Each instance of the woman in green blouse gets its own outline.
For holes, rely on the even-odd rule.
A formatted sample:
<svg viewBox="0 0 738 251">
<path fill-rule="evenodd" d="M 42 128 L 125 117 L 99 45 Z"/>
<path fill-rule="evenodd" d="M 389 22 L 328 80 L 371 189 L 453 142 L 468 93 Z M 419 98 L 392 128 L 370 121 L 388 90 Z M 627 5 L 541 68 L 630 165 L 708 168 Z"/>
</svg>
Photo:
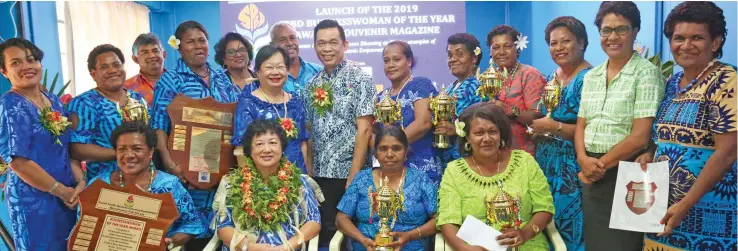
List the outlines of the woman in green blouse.
<svg viewBox="0 0 738 251">
<path fill-rule="evenodd" d="M 468 214 L 489 224 L 504 233 L 497 238 L 498 244 L 513 247 L 520 247 L 520 251 L 529 250 L 548 250 L 549 246 L 545 237 L 538 234 L 551 222 L 554 211 L 553 199 L 546 179 L 533 156 L 522 150 L 511 150 L 511 127 L 508 119 L 500 108 L 488 103 L 477 103 L 466 109 L 461 115 L 456 129 L 459 136 L 459 151 L 463 157 L 449 163 L 442 178 L 439 191 L 439 206 L 437 224 L 448 244 L 455 250 L 485 250 L 478 246 L 471 246 L 456 236 L 460 226 Z M 499 221 L 490 220 L 486 212 L 485 199 L 499 196 L 500 189 L 513 198 L 520 198 L 519 222 L 509 225 Z"/>
</svg>

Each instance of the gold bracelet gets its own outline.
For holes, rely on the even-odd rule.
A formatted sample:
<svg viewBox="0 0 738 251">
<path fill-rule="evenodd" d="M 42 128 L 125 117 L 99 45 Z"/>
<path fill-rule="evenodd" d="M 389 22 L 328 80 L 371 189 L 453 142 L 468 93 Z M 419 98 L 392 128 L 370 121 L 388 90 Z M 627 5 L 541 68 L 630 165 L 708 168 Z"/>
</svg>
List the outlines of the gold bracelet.
<svg viewBox="0 0 738 251">
<path fill-rule="evenodd" d="M 171 170 L 175 167 L 179 165 L 176 163 L 174 163 L 174 164 L 167 168 L 167 170 Z"/>
<path fill-rule="evenodd" d="M 414 229 L 418 232 L 418 238 L 421 238 L 422 236 L 422 234 L 420 230 L 419 229 L 419 228 Z"/>
<path fill-rule="evenodd" d="M 59 186 L 59 182 L 57 181 L 55 181 L 55 182 L 52 186 L 50 190 L 48 190 L 48 193 L 52 194 L 57 188 Z"/>
<path fill-rule="evenodd" d="M 534 233 L 534 236 L 540 233 L 540 228 L 536 225 L 532 223 L 530 224 Z"/>
</svg>

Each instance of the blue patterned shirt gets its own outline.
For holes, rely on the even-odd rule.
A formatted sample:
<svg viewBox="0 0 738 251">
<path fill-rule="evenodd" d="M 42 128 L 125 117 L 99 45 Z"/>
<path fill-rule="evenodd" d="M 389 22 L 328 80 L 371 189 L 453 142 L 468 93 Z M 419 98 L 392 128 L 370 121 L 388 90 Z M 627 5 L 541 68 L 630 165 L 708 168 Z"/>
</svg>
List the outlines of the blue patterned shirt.
<svg viewBox="0 0 738 251">
<path fill-rule="evenodd" d="M 81 144 L 91 144 L 106 148 L 113 148 L 110 138 L 113 130 L 117 127 L 122 124 L 122 119 L 117 107 L 117 103 L 106 98 L 95 89 L 91 89 L 72 99 L 68 106 L 68 110 L 70 114 L 76 114 L 79 120 L 76 130 L 73 131 L 70 142 Z M 87 167 L 86 178 L 88 181 L 102 172 L 109 170 L 117 170 L 116 159 L 107 161 L 101 162 L 87 161 Z M 141 95 L 134 91 L 127 91 L 131 98 L 138 100 L 142 102 L 147 102 Z"/>
<path fill-rule="evenodd" d="M 207 64 L 210 74 L 210 83 L 207 87 L 205 82 L 187 66 L 183 60 L 179 59 L 174 70 L 168 71 L 161 76 L 156 85 L 154 93 L 154 99 L 152 107 L 152 115 L 150 120 L 150 124 L 153 129 L 159 129 L 169 133 L 171 125 L 171 119 L 165 110 L 177 94 L 181 93 L 189 97 L 197 99 L 202 99 L 208 97 L 212 97 L 217 101 L 221 103 L 235 103 L 240 92 L 239 87 L 231 83 L 228 77 L 221 68 Z"/>
<path fill-rule="evenodd" d="M 344 179 L 348 177 L 354 150 L 355 137 L 358 133 L 356 119 L 363 116 L 372 116 L 374 108 L 373 98 L 376 92 L 372 77 L 353 64 L 344 59 L 332 72 L 330 76 L 323 70 L 311 80 L 307 84 L 302 96 L 305 103 L 306 117 L 308 123 L 311 127 L 312 131 L 310 136 L 314 147 L 314 177 Z M 331 90 L 333 97 L 333 108 L 321 116 L 317 112 L 310 97 L 309 91 L 312 86 L 318 86 L 325 82 L 332 82 Z M 372 164 L 367 157 L 367 165 Z"/>
<path fill-rule="evenodd" d="M 302 58 L 298 58 L 301 66 L 297 79 L 290 74 L 288 74 L 288 79 L 285 84 L 283 88 L 285 91 L 294 94 L 301 94 L 308 82 L 316 75 L 323 70 L 323 66 L 313 63 L 304 61 Z"/>
</svg>

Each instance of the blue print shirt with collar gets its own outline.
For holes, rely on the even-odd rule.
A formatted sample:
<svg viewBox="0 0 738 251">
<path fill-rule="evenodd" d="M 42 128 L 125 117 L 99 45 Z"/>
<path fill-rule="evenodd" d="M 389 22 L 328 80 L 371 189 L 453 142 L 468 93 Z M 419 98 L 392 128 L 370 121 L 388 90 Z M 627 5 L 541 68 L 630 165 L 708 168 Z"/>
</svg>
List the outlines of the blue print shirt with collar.
<svg viewBox="0 0 738 251">
<path fill-rule="evenodd" d="M 303 90 L 309 81 L 316 75 L 323 70 L 323 66 L 313 63 L 304 61 L 302 58 L 299 58 L 300 65 L 301 67 L 297 79 L 290 74 L 288 74 L 288 79 L 283 87 L 284 91 L 297 95 L 301 94 Z"/>
</svg>

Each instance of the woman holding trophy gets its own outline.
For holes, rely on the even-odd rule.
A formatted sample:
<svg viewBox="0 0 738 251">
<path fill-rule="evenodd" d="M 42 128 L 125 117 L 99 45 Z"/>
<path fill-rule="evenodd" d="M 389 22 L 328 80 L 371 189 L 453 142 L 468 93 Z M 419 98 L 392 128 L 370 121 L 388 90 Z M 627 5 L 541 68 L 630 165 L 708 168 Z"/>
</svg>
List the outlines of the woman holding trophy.
<svg viewBox="0 0 738 251">
<path fill-rule="evenodd" d="M 337 226 L 341 231 L 352 239 L 351 243 L 354 251 L 363 250 L 373 251 L 378 248 L 393 250 L 427 250 L 429 246 L 427 237 L 436 234 L 435 217 L 437 210 L 437 190 L 431 181 L 424 172 L 412 168 L 408 168 L 404 165 L 409 149 L 409 142 L 402 129 L 392 126 L 387 126 L 378 130 L 374 144 L 377 158 L 380 164 L 379 168 L 361 170 L 355 177 L 338 205 Z M 354 225 L 353 220 L 357 220 L 359 225 Z"/>
<path fill-rule="evenodd" d="M 544 118 L 534 120 L 531 126 L 538 136 L 534 136 L 536 147 L 536 159 L 548 180 L 555 204 L 557 216 L 554 220 L 568 250 L 584 250 L 581 199 L 581 193 L 582 185 L 576 176 L 581 169 L 577 163 L 573 141 L 584 75 L 591 69 L 592 65 L 584 59 L 584 53 L 588 44 L 587 34 L 584 24 L 576 18 L 569 16 L 563 16 L 555 19 L 549 23 L 545 30 L 545 36 L 552 59 L 559 67 L 549 77 L 543 93 L 542 103 Z"/>
<path fill-rule="evenodd" d="M 456 236 L 466 216 L 470 215 L 503 232 L 496 240 L 501 245 L 529 250 L 548 250 L 549 246 L 545 237 L 539 234 L 551 221 L 554 210 L 553 201 L 546 178 L 533 157 L 523 150 L 511 150 L 511 125 L 501 108 L 487 103 L 480 103 L 472 106 L 465 110 L 457 124 L 457 134 L 462 138 L 458 141 L 460 152 L 464 157 L 450 163 L 445 171 L 439 191 L 439 211 L 437 223 L 447 243 L 455 250 L 482 250 L 482 247 L 471 246 Z"/>
</svg>

